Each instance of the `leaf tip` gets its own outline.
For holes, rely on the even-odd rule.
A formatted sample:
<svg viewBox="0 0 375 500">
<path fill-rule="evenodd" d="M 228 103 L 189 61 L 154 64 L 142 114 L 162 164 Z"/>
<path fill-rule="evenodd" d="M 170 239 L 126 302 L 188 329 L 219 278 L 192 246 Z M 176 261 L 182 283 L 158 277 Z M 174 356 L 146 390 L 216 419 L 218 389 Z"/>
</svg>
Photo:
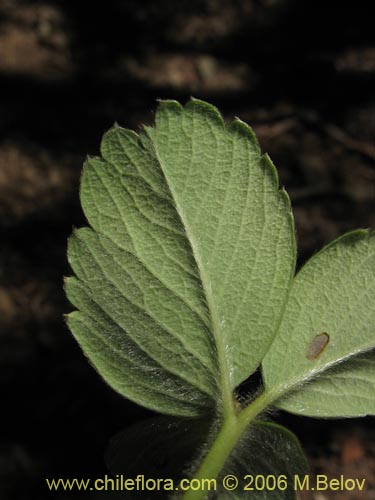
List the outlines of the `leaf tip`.
<svg viewBox="0 0 375 500">
<path fill-rule="evenodd" d="M 66 290 L 73 286 L 74 286 L 74 284 L 77 280 L 77 278 L 73 275 L 69 275 L 71 276 L 65 276 L 63 277 L 63 281 L 64 289 Z"/>
<path fill-rule="evenodd" d="M 210 120 L 215 121 L 221 128 L 225 127 L 224 119 L 218 108 L 211 104 L 197 98 L 191 97 L 189 101 L 185 104 L 185 111 L 199 114 L 204 116 Z"/>
<path fill-rule="evenodd" d="M 228 127 L 228 131 L 242 136 L 248 139 L 252 144 L 257 154 L 261 156 L 261 149 L 257 138 L 255 133 L 252 128 L 238 117 L 234 117 L 236 118 L 230 123 Z"/>
<path fill-rule="evenodd" d="M 176 111 L 180 112 L 183 110 L 183 106 L 177 101 L 172 99 L 158 99 L 157 102 L 158 102 L 158 106 L 156 112 L 156 116 L 159 112 L 166 111 Z"/>
<path fill-rule="evenodd" d="M 183 112 L 183 107 L 178 101 L 174 100 L 169 100 L 159 99 L 158 104 L 155 115 L 155 126 L 156 128 L 164 122 L 169 123 L 169 119 L 175 115 L 180 116 Z M 152 136 L 152 129 L 155 127 L 149 127 L 148 130 L 149 130 L 148 134 Z"/>
<path fill-rule="evenodd" d="M 320 254 L 320 252 L 333 248 L 338 245 L 342 245 L 349 246 L 359 244 L 368 240 L 375 239 L 375 231 L 368 228 L 364 228 L 360 229 L 356 229 L 345 233 L 329 243 L 316 255 Z"/>
</svg>

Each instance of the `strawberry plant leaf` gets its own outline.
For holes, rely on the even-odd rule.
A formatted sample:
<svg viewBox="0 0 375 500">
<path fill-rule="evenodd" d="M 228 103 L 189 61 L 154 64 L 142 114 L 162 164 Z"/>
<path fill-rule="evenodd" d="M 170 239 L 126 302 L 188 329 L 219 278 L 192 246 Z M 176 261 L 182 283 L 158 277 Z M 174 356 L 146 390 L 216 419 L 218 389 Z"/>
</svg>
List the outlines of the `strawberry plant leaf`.
<svg viewBox="0 0 375 500">
<path fill-rule="evenodd" d="M 278 190 L 277 172 L 267 155 L 262 156 L 256 139 L 251 129 L 244 123 L 237 119 L 226 128 L 221 116 L 215 108 L 201 101 L 193 100 L 184 108 L 176 102 L 171 101 L 160 104 L 156 118 L 156 127 L 147 131 L 173 197 L 177 210 L 186 230 L 197 265 L 210 314 L 212 331 L 218 352 L 219 363 L 227 365 L 226 371 L 232 389 L 249 376 L 259 365 L 274 336 L 295 266 L 295 238 L 289 200 L 285 192 Z"/>
<path fill-rule="evenodd" d="M 268 157 L 262 155 L 252 130 L 238 119 L 226 127 L 216 108 L 202 101 L 192 100 L 184 108 L 174 101 L 160 102 L 155 128 L 146 128 L 139 134 L 115 126 L 104 136 L 101 148 L 102 157 L 88 159 L 84 167 L 81 189 L 82 206 L 91 228 L 77 230 L 70 240 L 68 255 L 76 277 L 68 280 L 66 287 L 68 297 L 78 310 L 68 316 L 68 324 L 84 351 L 105 380 L 121 394 L 151 409 L 174 415 L 197 416 L 219 406 L 219 411 L 232 411 L 233 389 L 259 366 L 272 341 L 283 311 L 295 264 L 295 238 L 289 200 L 285 192 L 279 190 L 276 170 Z"/>
<path fill-rule="evenodd" d="M 356 417 L 370 415 L 375 415 L 375 398 L 374 394 L 375 382 L 375 350 L 351 358 L 327 370 L 311 381 L 302 390 L 296 390 L 278 402 L 278 406 L 289 411 L 314 417 L 335 417 L 339 416 L 350 417 Z"/>
<path fill-rule="evenodd" d="M 155 127 L 144 127 L 140 134 L 115 126 L 103 138 L 100 158 L 89 158 L 84 167 L 81 186 L 81 203 L 90 226 L 75 231 L 69 242 L 68 257 L 75 276 L 66 279 L 66 294 L 76 309 L 67 318 L 70 329 L 99 373 L 118 392 L 141 405 L 171 416 L 151 420 L 131 428 L 115 441 L 108 456 L 113 471 L 161 477 L 167 465 L 173 478 L 222 479 L 227 473 L 243 479 L 234 492 L 218 488 L 212 499 L 241 500 L 249 496 L 243 484 L 245 475 L 285 475 L 288 488 L 249 490 L 253 499 L 293 500 L 292 476 L 305 473 L 305 461 L 295 437 L 280 426 L 259 421 L 259 415 L 271 405 L 308 416 L 335 417 L 375 414 L 374 386 L 375 382 L 375 232 L 360 230 L 343 235 L 314 256 L 293 279 L 295 263 L 295 235 L 288 195 L 279 189 L 276 171 L 268 156 L 262 155 L 252 130 L 238 119 L 226 126 L 215 107 L 193 99 L 184 107 L 172 100 L 159 103 Z M 265 388 L 251 395 L 248 405 L 234 390 L 261 365 Z M 206 492 L 192 488 L 182 494 L 184 500 L 204 500 Z M 139 498 L 148 498 L 146 489 Z"/>
<path fill-rule="evenodd" d="M 295 435 L 283 427 L 269 422 L 257 421 L 245 433 L 225 465 L 220 476 L 217 480 L 215 492 L 212 488 L 210 498 L 220 500 L 242 500 L 250 497 L 259 500 L 294 500 L 296 496 L 293 490 L 293 475 L 304 475 L 308 473 L 308 467 L 305 456 Z M 106 461 L 111 472 L 116 475 L 122 475 L 127 478 L 135 478 L 140 474 L 148 478 L 158 479 L 171 478 L 178 489 L 181 479 L 189 478 L 191 473 L 191 464 L 195 463 L 210 445 L 210 441 L 216 432 L 209 429 L 210 425 L 207 420 L 193 419 L 185 419 L 162 416 L 149 419 L 126 428 L 113 438 L 107 451 Z M 159 491 L 130 491 L 126 493 L 129 498 L 136 500 L 166 499 L 167 490 Z M 275 476 L 276 485 L 273 492 L 273 477 L 269 479 L 269 490 L 258 483 L 259 492 L 254 486 L 249 476 Z M 223 478 L 230 474 L 238 478 L 239 484 L 235 490 L 229 491 L 223 488 Z M 181 498 L 181 489 L 172 492 L 172 498 Z M 245 486 L 255 488 L 248 491 Z"/>
<path fill-rule="evenodd" d="M 374 383 L 375 379 L 374 362 L 374 352 L 368 352 L 375 348 L 375 232 L 359 230 L 344 235 L 327 246 L 307 263 L 297 275 L 292 286 L 285 312 L 279 331 L 263 363 L 263 372 L 267 391 L 281 396 L 276 405 L 291 412 L 323 417 L 356 416 L 375 413 Z"/>
</svg>

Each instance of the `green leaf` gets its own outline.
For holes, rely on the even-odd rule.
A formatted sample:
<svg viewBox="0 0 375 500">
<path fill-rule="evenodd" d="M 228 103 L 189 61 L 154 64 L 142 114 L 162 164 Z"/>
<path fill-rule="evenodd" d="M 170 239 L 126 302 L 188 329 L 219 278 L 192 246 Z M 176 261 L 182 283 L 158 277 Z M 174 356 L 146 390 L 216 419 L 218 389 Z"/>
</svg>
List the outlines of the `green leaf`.
<svg viewBox="0 0 375 500">
<path fill-rule="evenodd" d="M 174 413 L 181 415 L 199 414 L 206 408 L 210 401 L 206 395 L 181 379 L 171 374 L 166 378 L 166 372 L 154 359 L 125 333 L 121 324 L 122 309 L 108 307 L 108 313 L 93 299 L 89 289 L 80 281 L 75 278 L 69 278 L 66 282 L 66 290 L 71 301 L 81 311 L 75 311 L 68 316 L 68 325 L 79 340 L 81 347 L 105 380 L 116 390 L 134 401 L 145 402 L 145 406 L 168 414 L 172 409 Z M 84 259 L 86 255 L 82 250 L 78 237 L 71 239 L 71 255 L 74 256 L 73 245 L 78 245 L 77 253 Z M 103 294 L 108 293 L 108 288 L 103 281 Z M 93 277 L 96 272 L 96 266 L 93 270 Z M 135 322 L 134 329 L 139 326 Z M 80 231 L 80 236 L 86 234 Z M 87 235 L 94 236 L 89 231 Z M 180 360 L 177 355 L 176 363 Z M 140 336 L 143 330 L 139 329 Z"/>
<path fill-rule="evenodd" d="M 302 390 L 297 390 L 279 401 L 278 406 L 283 409 L 297 413 L 314 417 L 357 417 L 369 415 L 375 415 L 375 397 L 374 393 L 375 383 L 375 351 L 358 355 L 327 370 L 307 384 Z"/>
<path fill-rule="evenodd" d="M 106 381 L 121 394 L 149 408 L 174 415 L 197 416 L 219 405 L 219 410 L 232 405 L 233 389 L 258 368 L 272 340 L 283 311 L 295 264 L 295 244 L 293 224 L 288 197 L 284 191 L 279 191 L 276 171 L 268 157 L 261 155 L 257 142 L 250 128 L 238 119 L 226 127 L 217 109 L 202 101 L 192 100 L 184 108 L 174 101 L 161 102 L 157 114 L 155 128 L 148 128 L 138 134 L 115 126 L 104 136 L 101 148 L 102 158 L 91 158 L 85 163 L 81 188 L 81 202 L 91 228 L 77 230 L 69 242 L 69 260 L 76 276 L 67 282 L 67 295 L 78 310 L 68 316 L 68 324 L 87 355 Z"/>
<path fill-rule="evenodd" d="M 368 352 L 375 347 L 375 232 L 359 230 L 347 234 L 334 241 L 313 257 L 300 271 L 294 281 L 279 331 L 263 363 L 263 373 L 267 390 L 282 397 L 277 403 L 279 407 L 294 413 L 324 417 L 357 416 L 375 413 L 374 372 L 374 353 Z"/>
<path fill-rule="evenodd" d="M 305 475 L 308 471 L 308 465 L 296 436 L 283 427 L 269 422 L 256 421 L 245 433 L 225 465 L 220 476 L 216 482 L 216 490 L 211 490 L 210 499 L 225 500 L 242 500 L 250 497 L 259 500 L 292 500 L 296 498 L 293 489 L 293 475 Z M 168 417 L 156 417 L 136 424 L 124 430 L 113 438 L 107 451 L 106 462 L 113 475 L 122 475 L 126 478 L 135 478 L 140 474 L 147 478 L 160 479 L 173 478 L 175 489 L 181 480 L 190 478 L 192 467 L 209 445 L 214 432 L 210 431 L 208 420 L 179 419 Z M 277 479 L 285 475 L 285 481 L 280 482 L 281 488 L 270 491 L 274 485 L 271 477 L 270 482 L 270 490 L 256 491 L 246 491 L 245 486 L 251 484 L 248 475 L 275 476 L 277 486 Z M 170 493 L 163 491 L 126 491 L 126 498 L 146 500 L 172 498 L 180 498 L 181 490 Z M 226 491 L 223 487 L 223 478 L 230 474 L 239 479 L 238 487 L 233 491 Z"/>
<path fill-rule="evenodd" d="M 274 335 L 295 265 L 295 244 L 293 224 L 288 197 L 284 191 L 278 191 L 277 173 L 269 158 L 261 155 L 255 136 L 248 126 L 237 119 L 226 128 L 220 115 L 216 109 L 204 102 L 193 100 L 184 109 L 178 103 L 170 101 L 161 104 L 156 117 L 156 128 L 148 130 L 158 159 L 173 197 L 177 211 L 186 230 L 197 265 L 210 314 L 212 332 L 218 351 L 219 362 L 228 365 L 232 388 L 248 377 L 259 365 Z"/>
</svg>

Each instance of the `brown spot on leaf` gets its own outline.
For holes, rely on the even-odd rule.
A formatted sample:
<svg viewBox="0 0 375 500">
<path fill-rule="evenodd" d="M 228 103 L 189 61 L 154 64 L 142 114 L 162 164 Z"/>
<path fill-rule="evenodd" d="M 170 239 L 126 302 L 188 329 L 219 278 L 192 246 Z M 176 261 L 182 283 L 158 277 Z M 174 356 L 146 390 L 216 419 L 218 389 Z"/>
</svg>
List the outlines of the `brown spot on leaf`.
<svg viewBox="0 0 375 500">
<path fill-rule="evenodd" d="M 328 334 L 324 332 L 315 336 L 308 346 L 307 354 L 307 358 L 311 360 L 314 360 L 318 358 L 322 353 L 325 349 L 329 342 L 330 338 Z"/>
</svg>

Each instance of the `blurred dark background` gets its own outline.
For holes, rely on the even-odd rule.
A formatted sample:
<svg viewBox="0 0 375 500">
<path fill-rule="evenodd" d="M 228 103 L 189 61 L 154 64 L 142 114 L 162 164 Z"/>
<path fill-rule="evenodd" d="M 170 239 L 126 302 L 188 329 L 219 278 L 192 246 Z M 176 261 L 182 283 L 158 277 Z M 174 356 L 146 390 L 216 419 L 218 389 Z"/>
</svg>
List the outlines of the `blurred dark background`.
<svg viewBox="0 0 375 500">
<path fill-rule="evenodd" d="M 192 95 L 216 104 L 228 119 L 236 114 L 254 127 L 264 151 L 268 152 L 279 169 L 280 179 L 291 196 L 299 238 L 299 265 L 323 245 L 347 230 L 375 225 L 374 126 L 375 50 L 370 2 L 271 0 L 142 0 L 107 0 L 103 3 L 62 0 L 27 1 L 0 0 L 0 366 L 1 402 L 0 453 L 0 497 L 5 500 L 32 500 L 80 498 L 84 493 L 48 493 L 44 477 L 96 477 L 106 473 L 103 456 L 108 440 L 117 430 L 150 414 L 118 396 L 104 384 L 85 359 L 64 324 L 63 313 L 70 309 L 62 290 L 62 276 L 70 273 L 66 258 L 66 240 L 73 227 L 84 224 L 77 194 L 82 163 L 86 154 L 97 154 L 101 134 L 116 121 L 130 129 L 152 121 L 157 98 L 167 97 L 185 101 Z M 375 499 L 375 419 L 323 422 L 280 415 L 280 421 L 290 426 L 300 438 L 316 472 L 368 479 L 367 494 L 324 493 L 307 498 L 354 500 L 358 498 Z"/>
</svg>

